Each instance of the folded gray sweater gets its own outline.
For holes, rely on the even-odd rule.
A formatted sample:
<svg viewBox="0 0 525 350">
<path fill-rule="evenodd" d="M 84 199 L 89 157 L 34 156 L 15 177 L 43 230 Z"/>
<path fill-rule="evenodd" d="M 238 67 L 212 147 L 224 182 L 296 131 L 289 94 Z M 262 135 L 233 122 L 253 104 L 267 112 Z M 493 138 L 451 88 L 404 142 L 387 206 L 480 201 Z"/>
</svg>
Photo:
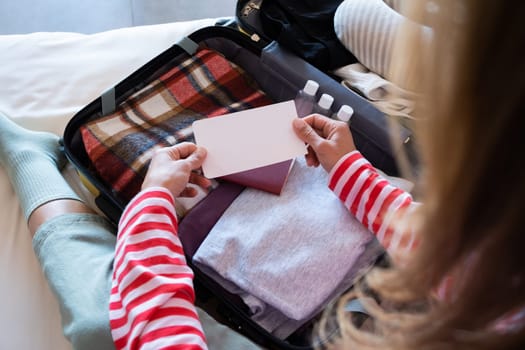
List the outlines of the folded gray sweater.
<svg viewBox="0 0 525 350">
<path fill-rule="evenodd" d="M 317 313 L 332 299 L 349 287 L 361 268 L 368 267 L 381 252 L 377 245 L 369 243 L 375 240 L 373 235 L 354 218 L 327 186 L 327 173 L 321 168 L 308 168 L 302 158 L 296 161 L 282 194 L 278 196 L 253 189 L 246 189 L 232 204 L 213 228 L 196 253 L 193 259 L 196 264 L 207 273 L 214 276 L 230 291 L 240 295 L 251 310 L 253 319 L 266 329 L 284 338 Z"/>
</svg>

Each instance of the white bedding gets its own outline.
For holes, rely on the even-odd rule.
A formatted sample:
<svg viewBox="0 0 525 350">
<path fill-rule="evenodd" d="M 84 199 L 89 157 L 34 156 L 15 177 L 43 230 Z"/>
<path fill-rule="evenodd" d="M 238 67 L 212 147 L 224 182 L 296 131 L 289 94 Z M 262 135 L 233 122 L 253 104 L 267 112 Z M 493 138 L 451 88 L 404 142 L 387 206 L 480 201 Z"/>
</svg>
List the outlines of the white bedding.
<svg viewBox="0 0 525 350">
<path fill-rule="evenodd" d="M 185 34 L 190 33 L 201 27 L 214 24 L 214 19 L 206 19 L 196 21 L 128 28 L 89 35 L 73 33 L 40 33 L 0 36 L 0 109 L 26 128 L 50 131 L 61 135 L 67 122 L 78 110 L 156 55 L 170 46 Z M 3 227 L 0 237 L 0 349 L 24 349 L 55 350 L 70 349 L 70 345 L 61 334 L 60 321 L 57 305 L 41 272 L 32 250 L 30 237 L 17 200 L 3 169 L 0 166 L 0 221 Z M 69 175 L 74 173 L 69 169 Z"/>
</svg>

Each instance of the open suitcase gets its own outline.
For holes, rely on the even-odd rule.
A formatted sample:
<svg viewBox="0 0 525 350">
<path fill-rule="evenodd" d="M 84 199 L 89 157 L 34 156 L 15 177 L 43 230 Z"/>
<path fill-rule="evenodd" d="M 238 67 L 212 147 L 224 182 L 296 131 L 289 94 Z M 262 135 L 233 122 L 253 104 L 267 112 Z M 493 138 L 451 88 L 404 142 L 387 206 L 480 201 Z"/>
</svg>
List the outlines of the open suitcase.
<svg viewBox="0 0 525 350">
<path fill-rule="evenodd" d="M 239 31 L 234 21 L 196 31 L 163 52 L 78 112 L 67 125 L 63 138 L 65 153 L 79 173 L 82 180 L 95 196 L 95 202 L 113 223 L 117 223 L 126 203 L 93 169 L 93 165 L 85 149 L 80 131 L 83 125 L 111 113 L 124 101 L 166 70 L 192 55 L 200 48 L 205 47 L 216 51 L 242 68 L 253 77 L 261 89 L 275 102 L 293 99 L 308 78 L 320 83 L 319 95 L 326 92 L 334 97 L 334 111 L 344 104 L 352 105 L 354 112 L 350 126 L 357 148 L 377 167 L 389 174 L 397 174 L 395 155 L 396 151 L 391 147 L 389 131 L 385 116 L 360 96 L 343 87 L 329 76 L 277 44 Z M 191 256 L 230 203 L 243 191 L 244 187 L 233 183 L 221 182 L 217 188 L 191 210 L 180 222 L 179 233 L 190 265 L 194 269 L 197 304 L 220 322 L 266 348 L 273 349 L 311 349 L 313 341 L 310 337 L 312 322 L 308 323 L 285 339 L 281 339 L 268 332 L 250 318 L 249 314 L 239 297 L 228 292 L 191 263 Z M 403 129 L 396 137 L 403 141 L 410 137 L 410 131 Z"/>
</svg>

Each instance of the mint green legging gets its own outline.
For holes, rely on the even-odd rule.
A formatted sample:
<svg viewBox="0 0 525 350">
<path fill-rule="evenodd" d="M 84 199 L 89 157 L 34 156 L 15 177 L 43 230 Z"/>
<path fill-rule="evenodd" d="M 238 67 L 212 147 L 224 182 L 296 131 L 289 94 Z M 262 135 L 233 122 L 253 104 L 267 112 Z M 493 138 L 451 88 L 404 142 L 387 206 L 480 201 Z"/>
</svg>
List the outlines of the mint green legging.
<svg viewBox="0 0 525 350">
<path fill-rule="evenodd" d="M 59 303 L 64 334 L 76 350 L 96 350 L 114 349 L 109 326 L 109 301 L 114 252 L 116 239 L 114 234 L 115 228 L 101 216 L 90 214 L 67 214 L 53 218 L 39 227 L 33 239 L 33 247 L 48 282 Z"/>
<path fill-rule="evenodd" d="M 67 214 L 53 218 L 42 225 L 37 231 L 33 240 L 33 246 L 49 284 L 59 303 L 64 334 L 76 350 L 97 350 L 114 349 L 109 323 L 109 301 L 115 244 L 116 243 L 115 228 L 101 216 L 90 214 Z M 249 340 L 217 322 L 201 310 L 197 308 L 210 350 L 242 349 L 247 350 L 261 349 Z"/>
</svg>

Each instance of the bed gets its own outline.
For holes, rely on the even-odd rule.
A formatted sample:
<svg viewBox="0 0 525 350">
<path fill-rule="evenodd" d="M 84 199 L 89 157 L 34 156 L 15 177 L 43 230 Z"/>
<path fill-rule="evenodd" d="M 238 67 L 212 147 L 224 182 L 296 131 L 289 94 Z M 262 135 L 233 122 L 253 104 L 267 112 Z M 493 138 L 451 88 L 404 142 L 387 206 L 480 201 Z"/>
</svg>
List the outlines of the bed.
<svg viewBox="0 0 525 350">
<path fill-rule="evenodd" d="M 172 45 L 185 35 L 205 26 L 213 25 L 217 19 L 203 19 L 194 21 L 125 28 L 88 35 L 76 33 L 39 33 L 0 36 L 0 110 L 21 125 L 29 129 L 47 131 L 62 135 L 67 122 L 83 107 L 155 56 Z M 58 306 L 44 278 L 32 249 L 30 236 L 16 197 L 3 168 L 0 166 L 0 217 L 3 228 L 0 238 L 0 349 L 17 349 L 62 350 L 72 348 L 62 334 Z M 215 322 L 204 313 L 200 313 L 207 339 L 212 349 L 259 349 L 244 338 L 233 335 L 231 331 Z M 93 200 L 90 194 L 80 183 L 78 176 L 72 166 L 68 166 L 63 173 L 75 190 L 94 208 Z M 392 178 L 394 184 L 409 191 L 413 185 L 402 179 Z"/>
<path fill-rule="evenodd" d="M 203 19 L 194 21 L 126 28 L 88 35 L 73 33 L 38 33 L 0 36 L 0 110 L 28 129 L 49 131 L 61 135 L 67 122 L 78 110 L 183 36 L 205 26 L 214 24 L 215 19 Z M 70 349 L 72 345 L 62 336 L 58 306 L 42 274 L 32 249 L 30 236 L 16 197 L 3 168 L 0 167 L 0 221 L 3 227 L 0 238 L 0 349 L 22 349 L 59 350 Z M 208 340 L 217 348 L 232 348 L 224 334 L 225 330 L 218 325 L 213 325 L 214 331 L 208 332 Z M 74 170 L 69 165 L 64 174 L 80 195 L 90 202 L 89 193 L 81 186 Z M 245 349 L 254 347 L 247 343 L 240 346 Z"/>
</svg>

